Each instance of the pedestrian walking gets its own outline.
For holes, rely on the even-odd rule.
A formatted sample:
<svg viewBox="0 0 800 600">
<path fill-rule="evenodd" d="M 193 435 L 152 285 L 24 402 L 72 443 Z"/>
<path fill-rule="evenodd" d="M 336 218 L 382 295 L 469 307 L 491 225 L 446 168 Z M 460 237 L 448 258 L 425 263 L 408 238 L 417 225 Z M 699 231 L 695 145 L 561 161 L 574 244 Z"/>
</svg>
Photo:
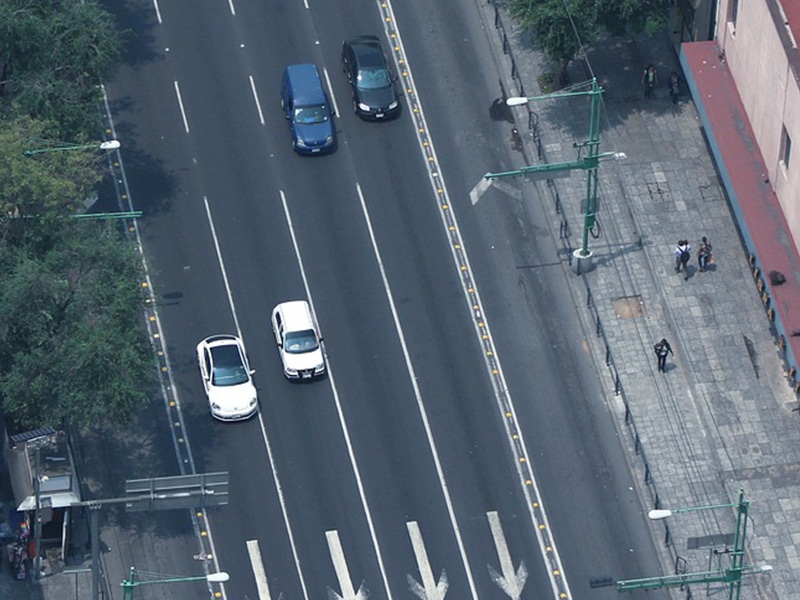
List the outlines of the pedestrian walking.
<svg viewBox="0 0 800 600">
<path fill-rule="evenodd" d="M 674 251 L 675 257 L 675 271 L 679 273 L 682 269 L 684 273 L 684 279 L 688 280 L 689 276 L 688 271 L 688 263 L 691 257 L 691 247 L 687 240 L 679 240 Z"/>
<path fill-rule="evenodd" d="M 649 64 L 642 73 L 642 84 L 644 88 L 644 95 L 645 99 L 650 99 L 654 96 L 653 90 L 657 83 L 657 73 L 654 64 Z"/>
<path fill-rule="evenodd" d="M 668 84 L 669 90 L 669 94 L 672 100 L 673 105 L 677 103 L 680 92 L 681 83 L 681 79 L 676 71 L 672 71 L 669 77 Z"/>
<path fill-rule="evenodd" d="M 699 270 L 701 272 L 705 272 L 709 263 L 712 258 L 712 245 L 706 236 L 703 236 L 699 245 L 697 254 Z"/>
<path fill-rule="evenodd" d="M 658 365 L 658 371 L 664 373 L 666 372 L 666 360 L 668 355 L 673 353 L 670 345 L 666 338 L 663 338 L 654 345 L 654 350 L 657 357 Z"/>
</svg>

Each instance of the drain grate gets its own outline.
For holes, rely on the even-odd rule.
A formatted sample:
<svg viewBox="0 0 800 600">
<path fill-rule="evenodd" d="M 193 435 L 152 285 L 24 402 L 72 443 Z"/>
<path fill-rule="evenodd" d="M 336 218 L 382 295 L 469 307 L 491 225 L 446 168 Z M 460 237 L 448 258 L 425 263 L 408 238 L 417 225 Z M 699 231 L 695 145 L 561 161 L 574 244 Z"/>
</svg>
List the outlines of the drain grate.
<svg viewBox="0 0 800 600">
<path fill-rule="evenodd" d="M 631 319 L 645 315 L 645 309 L 643 301 L 640 295 L 634 295 L 615 299 L 611 302 L 618 318 L 627 319 Z"/>
<path fill-rule="evenodd" d="M 699 190 L 701 199 L 706 202 L 710 202 L 722 200 L 722 196 L 720 191 L 719 186 L 713 185 L 700 185 Z"/>
</svg>

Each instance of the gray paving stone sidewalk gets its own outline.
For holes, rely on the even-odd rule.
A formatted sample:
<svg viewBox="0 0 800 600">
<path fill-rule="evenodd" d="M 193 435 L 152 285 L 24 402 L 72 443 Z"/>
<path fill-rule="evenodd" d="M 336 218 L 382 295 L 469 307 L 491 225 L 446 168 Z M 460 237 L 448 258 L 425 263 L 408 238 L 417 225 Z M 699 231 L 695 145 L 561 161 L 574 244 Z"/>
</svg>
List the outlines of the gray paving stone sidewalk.
<svg viewBox="0 0 800 600">
<path fill-rule="evenodd" d="M 608 400 L 639 481 L 639 492 L 646 510 L 655 507 L 656 497 L 663 508 L 710 506 L 737 502 L 740 488 L 751 502 L 747 527 L 747 563 L 772 566 L 772 572 L 744 578 L 742 598 L 800 599 L 800 523 L 800 431 L 797 399 L 784 378 L 781 360 L 735 224 L 707 147 L 695 106 L 685 89 L 679 102 L 673 106 L 665 85 L 671 71 L 681 72 L 676 53 L 666 35 L 637 41 L 608 41 L 587 52 L 591 71 L 578 61 L 567 72 L 572 83 L 589 80 L 593 74 L 605 89 L 601 152 L 626 152 L 627 160 L 602 163 L 600 170 L 599 236 L 588 243 L 594 254 L 594 270 L 571 281 L 598 370 L 608 385 Z M 513 111 L 524 142 L 527 165 L 576 160 L 574 142 L 583 143 L 589 136 L 589 101 L 585 98 L 538 101 Z M 669 519 L 670 545 L 665 544 L 664 522 L 653 522 L 653 535 L 659 542 L 664 575 L 674 573 L 676 555 L 687 561 L 686 572 L 712 571 L 729 566 L 725 554 L 715 554 L 709 545 L 734 532 L 736 513 L 732 508 L 681 514 Z M 501 9 L 480 2 L 488 33 L 494 40 L 508 95 L 540 95 L 539 76 L 549 69 L 541 54 L 532 50 Z M 586 187 L 584 173 L 575 171 L 569 179 L 556 179 L 552 187 L 543 182 L 519 182 L 531 201 L 549 204 L 554 239 L 573 249 L 580 248 Z M 704 234 L 713 244 L 715 263 L 707 272 L 699 272 L 694 251 L 687 279 L 674 272 L 674 247 L 679 239 L 688 239 L 695 250 Z M 645 101 L 639 74 L 649 62 L 656 65 L 660 77 L 654 99 Z M 674 349 L 665 374 L 658 372 L 653 345 L 665 336 Z M 528 128 L 528 107 L 537 113 L 535 130 Z M 709 590 L 727 598 L 727 587 L 716 583 Z M 557 190 L 564 216 L 556 214 L 553 198 Z M 693 595 L 705 595 L 706 587 L 695 585 Z M 502 30 L 508 38 L 507 54 L 502 50 Z M 587 289 L 591 291 L 594 310 L 587 308 Z M 537 139 L 542 143 L 543 161 L 537 157 Z M 564 220 L 568 222 L 566 244 L 561 235 Z M 687 591 L 674 590 L 675 598 L 687 598 Z M 603 336 L 594 335 L 599 317 Z M 606 367 L 606 349 L 614 361 Z M 615 392 L 617 372 L 621 394 Z M 498 16 L 503 28 L 494 27 Z M 643 578 L 662 574 L 642 573 Z"/>
</svg>

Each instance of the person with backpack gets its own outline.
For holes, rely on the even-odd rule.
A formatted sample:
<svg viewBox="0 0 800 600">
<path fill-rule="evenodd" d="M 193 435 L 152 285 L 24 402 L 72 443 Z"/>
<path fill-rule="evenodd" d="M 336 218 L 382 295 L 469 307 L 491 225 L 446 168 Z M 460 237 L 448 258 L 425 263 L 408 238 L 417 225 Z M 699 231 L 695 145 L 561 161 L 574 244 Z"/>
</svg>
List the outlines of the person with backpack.
<svg viewBox="0 0 800 600">
<path fill-rule="evenodd" d="M 698 249 L 698 263 L 700 272 L 704 272 L 707 270 L 707 266 L 712 257 L 712 246 L 707 237 L 703 236 Z"/>
<path fill-rule="evenodd" d="M 663 338 L 654 345 L 654 350 L 657 357 L 658 365 L 658 371 L 665 373 L 666 371 L 666 359 L 669 354 L 674 354 L 669 343 L 665 338 Z"/>
<path fill-rule="evenodd" d="M 678 274 L 682 269 L 684 273 L 684 279 L 688 280 L 689 277 L 687 265 L 691 257 L 691 247 L 687 240 L 679 240 L 674 251 L 675 257 L 675 270 Z"/>
</svg>

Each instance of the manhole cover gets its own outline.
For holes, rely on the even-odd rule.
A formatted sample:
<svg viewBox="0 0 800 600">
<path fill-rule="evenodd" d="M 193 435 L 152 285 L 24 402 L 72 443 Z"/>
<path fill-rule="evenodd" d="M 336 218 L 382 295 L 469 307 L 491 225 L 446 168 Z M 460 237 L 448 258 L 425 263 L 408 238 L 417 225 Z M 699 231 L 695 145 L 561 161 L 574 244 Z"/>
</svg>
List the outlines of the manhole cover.
<svg viewBox="0 0 800 600">
<path fill-rule="evenodd" d="M 640 295 L 618 298 L 613 301 L 613 307 L 618 318 L 629 319 L 645 315 L 644 303 Z"/>
</svg>

